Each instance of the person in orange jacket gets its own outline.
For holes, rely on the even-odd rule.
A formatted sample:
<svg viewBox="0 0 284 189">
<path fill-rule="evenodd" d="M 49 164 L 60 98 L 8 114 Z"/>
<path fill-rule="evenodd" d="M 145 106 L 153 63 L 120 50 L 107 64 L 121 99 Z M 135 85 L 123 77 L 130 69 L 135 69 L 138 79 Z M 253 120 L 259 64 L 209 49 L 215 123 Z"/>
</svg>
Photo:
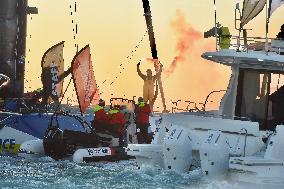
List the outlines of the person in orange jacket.
<svg viewBox="0 0 284 189">
<path fill-rule="evenodd" d="M 138 141 L 139 144 L 144 143 L 149 144 L 151 143 L 151 139 L 148 133 L 149 123 L 149 118 L 151 111 L 150 105 L 144 102 L 142 97 L 139 97 L 138 99 L 138 103 L 135 108 L 136 120 L 137 135 Z"/>
<path fill-rule="evenodd" d="M 104 109 L 105 105 L 105 101 L 101 99 L 100 99 L 98 104 L 94 107 L 94 111 L 95 115 L 93 123 L 96 130 L 99 131 L 103 131 L 108 129 L 109 128 L 109 124 L 110 120 L 108 115 L 107 114 Z"/>
</svg>

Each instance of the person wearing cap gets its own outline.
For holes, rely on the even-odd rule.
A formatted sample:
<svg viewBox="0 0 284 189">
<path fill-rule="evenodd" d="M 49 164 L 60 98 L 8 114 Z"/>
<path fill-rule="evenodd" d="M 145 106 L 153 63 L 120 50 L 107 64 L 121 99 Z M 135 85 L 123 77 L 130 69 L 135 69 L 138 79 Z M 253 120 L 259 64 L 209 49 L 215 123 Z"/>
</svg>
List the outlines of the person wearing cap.
<svg viewBox="0 0 284 189">
<path fill-rule="evenodd" d="M 135 108 L 136 120 L 136 124 L 138 143 L 140 144 L 144 143 L 148 144 L 151 143 L 151 139 L 148 133 L 149 123 L 149 118 L 151 111 L 149 104 L 145 103 L 142 97 L 139 97 L 138 99 L 138 103 Z"/>
<path fill-rule="evenodd" d="M 123 133 L 124 135 L 126 121 L 123 114 L 120 111 L 120 107 L 119 105 L 115 105 L 114 107 L 110 109 L 109 113 L 110 123 L 110 131 L 112 131 L 113 135 L 118 135 L 119 139 L 119 145 L 122 146 L 123 146 Z"/>
<path fill-rule="evenodd" d="M 94 111 L 95 114 L 93 124 L 96 130 L 100 131 L 108 129 L 109 119 L 108 115 L 107 114 L 104 109 L 105 105 L 105 101 L 101 99 L 100 99 L 98 104 L 96 106 L 95 104 Z"/>
</svg>

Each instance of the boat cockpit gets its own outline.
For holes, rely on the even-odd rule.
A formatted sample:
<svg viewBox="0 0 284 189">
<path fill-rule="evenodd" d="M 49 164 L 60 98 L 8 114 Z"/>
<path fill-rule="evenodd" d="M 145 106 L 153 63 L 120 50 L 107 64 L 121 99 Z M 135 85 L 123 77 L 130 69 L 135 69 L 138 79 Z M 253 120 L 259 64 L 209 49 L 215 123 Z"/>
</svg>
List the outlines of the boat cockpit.
<svg viewBox="0 0 284 189">
<path fill-rule="evenodd" d="M 276 71 L 259 70 L 245 69 L 240 69 L 239 74 L 236 100 L 235 113 L 235 119 L 245 118 L 251 121 L 255 122 L 259 122 L 261 130 L 271 130 L 275 129 L 276 125 L 283 124 L 284 122 L 284 72 Z"/>
</svg>

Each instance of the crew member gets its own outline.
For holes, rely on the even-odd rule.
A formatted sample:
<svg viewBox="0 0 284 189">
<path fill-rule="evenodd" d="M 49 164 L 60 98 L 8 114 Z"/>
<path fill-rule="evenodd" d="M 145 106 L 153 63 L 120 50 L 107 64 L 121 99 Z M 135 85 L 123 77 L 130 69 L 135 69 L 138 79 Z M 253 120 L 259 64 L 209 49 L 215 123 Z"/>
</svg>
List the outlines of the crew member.
<svg viewBox="0 0 284 189">
<path fill-rule="evenodd" d="M 139 76 L 144 80 L 143 91 L 143 98 L 145 103 L 149 103 L 153 102 L 154 96 L 154 84 L 158 77 L 160 77 L 162 70 L 163 65 L 160 65 L 160 68 L 157 74 L 153 76 L 152 73 L 151 69 L 147 69 L 146 73 L 148 74 L 146 75 L 142 74 L 141 70 L 140 69 L 140 61 L 137 65 L 137 71 Z"/>
<path fill-rule="evenodd" d="M 136 119 L 136 123 L 137 133 L 138 143 L 140 144 L 144 143 L 149 144 L 151 143 L 151 138 L 150 138 L 148 133 L 149 123 L 149 116 L 151 112 L 150 106 L 146 103 L 144 102 L 142 97 L 139 97 L 138 99 L 138 103 L 135 108 Z"/>
<path fill-rule="evenodd" d="M 107 114 L 104 109 L 105 105 L 105 101 L 101 99 L 100 99 L 98 104 L 94 107 L 94 111 L 95 115 L 94 118 L 93 125 L 96 131 L 103 131 L 107 129 L 108 129 L 109 122 L 109 118 Z"/>
<path fill-rule="evenodd" d="M 281 27 L 280 31 L 277 35 L 277 39 L 278 38 L 282 40 L 284 40 L 284 23 Z"/>
<path fill-rule="evenodd" d="M 110 132 L 111 130 L 113 135 L 118 135 L 119 139 L 119 145 L 122 146 L 124 145 L 123 136 L 125 129 L 126 119 L 125 121 L 124 115 L 118 110 L 120 109 L 119 105 L 115 105 L 114 107 L 110 109 L 109 113 L 110 123 Z"/>
</svg>

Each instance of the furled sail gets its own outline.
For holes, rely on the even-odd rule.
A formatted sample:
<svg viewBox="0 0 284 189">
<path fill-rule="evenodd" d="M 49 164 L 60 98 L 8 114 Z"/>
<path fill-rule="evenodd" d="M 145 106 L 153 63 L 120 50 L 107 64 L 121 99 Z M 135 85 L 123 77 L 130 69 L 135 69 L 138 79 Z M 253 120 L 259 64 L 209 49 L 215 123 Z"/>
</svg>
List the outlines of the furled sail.
<svg viewBox="0 0 284 189">
<path fill-rule="evenodd" d="M 41 65 L 42 67 L 42 79 L 44 95 L 44 100 L 46 104 L 48 100 L 52 100 L 55 102 L 59 102 L 59 98 L 62 94 L 63 86 L 63 80 L 59 81 L 59 77 L 64 74 L 64 63 L 63 54 L 64 42 L 59 42 L 61 43 L 56 44 L 46 51 L 42 59 Z"/>
<path fill-rule="evenodd" d="M 99 99 L 99 92 L 97 87 L 92 64 L 91 59 L 90 48 L 88 44 L 86 47 L 85 47 L 79 52 L 77 54 L 74 58 L 72 64 L 72 71 L 73 79 L 76 91 L 80 109 L 81 113 L 83 114 L 90 105 L 92 103 L 97 103 Z"/>
<path fill-rule="evenodd" d="M 271 16 L 274 11 L 282 5 L 284 4 L 284 0 L 270 0 L 269 3 L 269 18 Z"/>
<path fill-rule="evenodd" d="M 258 15 L 263 9 L 265 5 L 267 0 L 244 0 L 243 5 L 242 15 L 241 22 L 241 27 L 242 27 Z"/>
</svg>

